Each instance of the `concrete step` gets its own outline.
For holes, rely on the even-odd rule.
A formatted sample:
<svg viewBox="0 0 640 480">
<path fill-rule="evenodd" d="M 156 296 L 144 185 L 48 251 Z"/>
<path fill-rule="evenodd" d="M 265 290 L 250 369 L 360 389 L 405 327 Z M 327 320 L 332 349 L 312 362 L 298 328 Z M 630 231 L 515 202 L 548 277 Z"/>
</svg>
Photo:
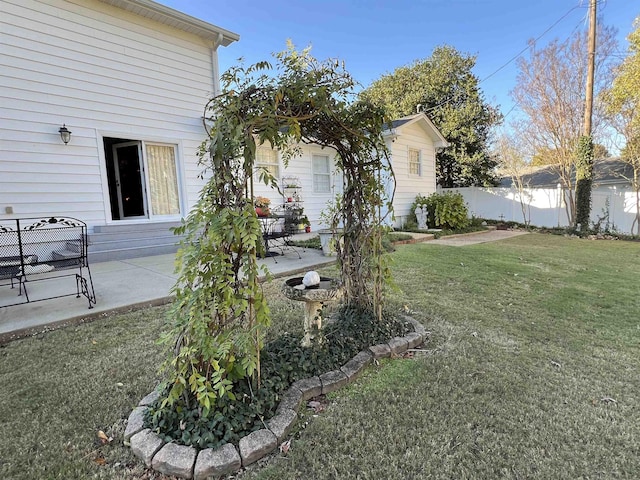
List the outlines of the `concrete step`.
<svg viewBox="0 0 640 480">
<path fill-rule="evenodd" d="M 159 236 L 136 238 L 128 238 L 123 235 L 116 237 L 111 237 L 111 239 L 107 241 L 101 241 L 97 242 L 92 239 L 88 246 L 88 250 L 90 253 L 102 251 L 108 251 L 131 248 L 146 248 L 163 245 L 177 245 L 181 238 L 174 236 Z"/>
<path fill-rule="evenodd" d="M 88 241 L 90 243 L 96 243 L 116 240 L 124 238 L 132 239 L 141 238 L 162 237 L 173 236 L 176 238 L 180 238 L 179 236 L 175 236 L 169 229 L 161 229 L 157 230 L 146 230 L 127 232 L 108 232 L 92 233 L 87 235 Z"/>
<path fill-rule="evenodd" d="M 170 233 L 170 228 L 178 226 L 182 223 L 178 221 L 174 221 L 172 222 L 144 223 L 120 224 L 114 224 L 95 226 L 93 228 L 93 233 L 122 233 L 145 232 L 163 230 Z"/>
<path fill-rule="evenodd" d="M 114 224 L 93 227 L 95 231 L 87 236 L 89 258 L 92 263 L 104 261 L 119 260 L 151 255 L 157 255 L 176 252 L 180 241 L 182 237 L 174 235 L 171 231 L 172 227 L 180 226 L 180 222 L 161 222 L 156 223 Z"/>
<path fill-rule="evenodd" d="M 51 252 L 52 259 L 52 263 L 56 268 L 71 267 L 78 266 L 81 260 L 79 252 L 68 250 L 59 250 Z"/>
<path fill-rule="evenodd" d="M 81 252 L 82 244 L 80 240 L 76 240 L 78 241 L 70 241 L 66 242 L 65 250 L 69 251 L 79 253 Z"/>
<path fill-rule="evenodd" d="M 149 247 L 134 247 L 111 250 L 105 250 L 92 252 L 90 249 L 88 256 L 90 265 L 99 262 L 122 260 L 141 257 L 168 254 L 177 252 L 178 246 L 175 244 L 166 244 L 164 245 L 156 245 Z"/>
</svg>

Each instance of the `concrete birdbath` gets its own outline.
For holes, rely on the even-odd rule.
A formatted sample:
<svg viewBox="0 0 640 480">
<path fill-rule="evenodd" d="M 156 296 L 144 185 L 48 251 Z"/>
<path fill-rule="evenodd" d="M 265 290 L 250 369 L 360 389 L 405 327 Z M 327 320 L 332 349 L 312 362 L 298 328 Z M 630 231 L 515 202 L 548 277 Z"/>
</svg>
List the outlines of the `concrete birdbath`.
<svg viewBox="0 0 640 480">
<path fill-rule="evenodd" d="M 304 335 L 302 345 L 306 347 L 310 346 L 312 339 L 319 335 L 323 327 L 322 322 L 321 311 L 324 303 L 341 299 L 343 293 L 343 289 L 340 283 L 336 280 L 331 278 L 318 276 L 319 283 L 307 287 L 303 282 L 303 277 L 295 277 L 287 280 L 281 289 L 286 297 L 293 300 L 305 302 Z"/>
</svg>

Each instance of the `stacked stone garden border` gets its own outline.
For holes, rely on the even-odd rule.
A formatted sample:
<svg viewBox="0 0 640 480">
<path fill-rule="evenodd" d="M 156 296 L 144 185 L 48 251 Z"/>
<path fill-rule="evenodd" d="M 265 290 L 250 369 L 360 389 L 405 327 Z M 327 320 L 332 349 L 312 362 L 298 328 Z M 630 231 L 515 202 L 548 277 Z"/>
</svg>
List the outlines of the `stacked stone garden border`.
<svg viewBox="0 0 640 480">
<path fill-rule="evenodd" d="M 238 447 L 228 443 L 215 449 L 198 450 L 193 447 L 164 442 L 160 436 L 143 426 L 145 410 L 159 397 L 159 392 L 155 391 L 143 398 L 129 416 L 124 436 L 125 445 L 130 445 L 133 453 L 149 467 L 161 473 L 187 479 L 199 480 L 231 473 L 255 462 L 275 450 L 286 437 L 291 429 L 297 417 L 297 411 L 304 402 L 314 397 L 332 392 L 353 381 L 373 360 L 400 354 L 423 343 L 428 338 L 424 326 L 411 317 L 403 317 L 414 326 L 414 331 L 403 337 L 395 337 L 384 343 L 373 346 L 360 352 L 339 369 L 295 382 L 283 396 L 274 416 L 266 424 L 266 428 L 254 432 L 240 439 Z"/>
</svg>

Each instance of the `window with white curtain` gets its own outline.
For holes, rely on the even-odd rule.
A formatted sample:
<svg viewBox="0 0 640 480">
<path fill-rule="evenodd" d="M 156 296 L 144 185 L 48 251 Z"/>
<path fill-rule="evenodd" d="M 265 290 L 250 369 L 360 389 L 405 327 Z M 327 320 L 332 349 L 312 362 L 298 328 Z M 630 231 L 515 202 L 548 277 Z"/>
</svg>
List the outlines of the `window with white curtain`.
<svg viewBox="0 0 640 480">
<path fill-rule="evenodd" d="M 416 149 L 409 148 L 408 154 L 409 164 L 409 174 L 419 176 L 421 175 L 421 158 L 420 151 Z"/>
<path fill-rule="evenodd" d="M 175 146 L 171 145 L 152 144 L 146 143 L 146 158 L 149 181 L 151 211 L 152 215 L 180 215 L 180 207 Z"/>
<path fill-rule="evenodd" d="M 331 193 L 331 177 L 329 156 L 325 155 L 314 155 L 312 157 L 313 190 L 314 193 Z"/>
<path fill-rule="evenodd" d="M 278 158 L 277 151 L 273 149 L 266 146 L 262 146 L 257 149 L 256 154 L 256 166 L 264 169 L 270 173 L 274 178 L 279 179 L 280 172 L 279 171 L 279 163 Z"/>
</svg>

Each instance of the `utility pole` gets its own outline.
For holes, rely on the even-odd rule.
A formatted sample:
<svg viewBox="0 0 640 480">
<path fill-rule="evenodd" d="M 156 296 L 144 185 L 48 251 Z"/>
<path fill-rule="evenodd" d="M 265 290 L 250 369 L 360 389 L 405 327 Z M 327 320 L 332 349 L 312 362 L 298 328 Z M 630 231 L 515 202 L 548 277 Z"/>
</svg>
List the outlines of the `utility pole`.
<svg viewBox="0 0 640 480">
<path fill-rule="evenodd" d="M 588 67 L 586 84 L 585 110 L 584 114 L 583 133 L 584 136 L 591 136 L 592 113 L 593 105 L 594 76 L 595 72 L 596 38 L 596 10 L 597 0 L 590 0 L 590 8 L 589 6 L 590 16 L 588 42 L 589 53 L 588 56 Z"/>
<path fill-rule="evenodd" d="M 593 169 L 593 143 L 591 135 L 595 65 L 596 45 L 596 10 L 597 0 L 590 0 L 589 11 L 588 60 L 583 131 L 578 144 L 576 168 L 576 228 L 583 232 L 588 230 L 590 218 Z"/>
</svg>

